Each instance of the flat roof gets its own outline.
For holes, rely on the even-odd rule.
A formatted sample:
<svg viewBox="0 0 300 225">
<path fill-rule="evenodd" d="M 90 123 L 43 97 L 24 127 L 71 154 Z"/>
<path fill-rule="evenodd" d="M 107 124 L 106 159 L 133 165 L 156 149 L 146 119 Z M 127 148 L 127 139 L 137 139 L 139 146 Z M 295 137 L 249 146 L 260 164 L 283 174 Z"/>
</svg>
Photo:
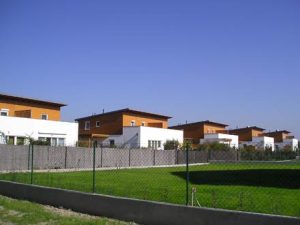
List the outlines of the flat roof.
<svg viewBox="0 0 300 225">
<path fill-rule="evenodd" d="M 280 133 L 284 133 L 288 134 L 292 132 L 285 130 L 277 130 L 275 131 L 265 133 L 268 134 L 273 134 Z"/>
<path fill-rule="evenodd" d="M 34 98 L 30 98 L 21 96 L 12 95 L 4 93 L 0 93 L 0 99 L 8 99 L 18 101 L 34 103 L 41 104 L 45 104 L 55 106 L 62 107 L 67 105 L 63 103 L 56 102 L 45 100 L 38 99 Z"/>
<path fill-rule="evenodd" d="M 237 131 L 250 130 L 250 129 L 254 130 L 263 131 L 266 129 L 255 126 L 248 126 L 248 127 L 233 129 L 231 129 L 230 132 L 233 131 Z"/>
<path fill-rule="evenodd" d="M 218 126 L 227 127 L 228 125 L 226 124 L 215 122 L 208 120 L 204 120 L 206 121 L 200 121 L 191 123 L 187 123 L 173 126 L 168 127 L 171 128 L 182 128 L 186 126 L 201 124 L 208 124 Z"/>
<path fill-rule="evenodd" d="M 91 118 L 95 117 L 104 116 L 108 115 L 122 113 L 120 114 L 131 113 L 138 114 L 148 116 L 160 118 L 167 119 L 173 118 L 172 117 L 159 114 L 146 112 L 132 109 L 128 108 L 124 108 L 124 109 L 117 110 L 103 113 L 93 115 L 79 118 L 75 119 L 75 121 Z"/>
</svg>

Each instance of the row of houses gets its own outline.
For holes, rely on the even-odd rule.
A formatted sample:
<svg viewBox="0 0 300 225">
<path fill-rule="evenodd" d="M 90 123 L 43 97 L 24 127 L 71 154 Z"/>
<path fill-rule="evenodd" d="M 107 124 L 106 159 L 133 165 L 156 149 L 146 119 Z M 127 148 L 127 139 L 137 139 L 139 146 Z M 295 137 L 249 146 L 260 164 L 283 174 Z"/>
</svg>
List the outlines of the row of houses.
<svg viewBox="0 0 300 225">
<path fill-rule="evenodd" d="M 265 129 L 255 126 L 248 126 L 243 128 L 231 129 L 227 129 L 228 125 L 226 124 L 218 123 L 207 120 L 193 123 L 188 123 L 181 125 L 173 126 L 169 128 L 174 129 L 184 130 L 184 139 L 190 141 L 195 149 L 196 145 L 208 143 L 215 142 L 226 144 L 233 148 L 238 148 L 248 146 L 252 146 L 258 149 L 264 149 L 277 150 L 287 148 L 294 150 L 298 150 L 298 140 L 293 136 L 291 136 L 289 131 L 285 130 L 278 130 L 271 132 L 265 132 Z"/>
<path fill-rule="evenodd" d="M 251 145 L 263 149 L 269 148 L 273 150 L 283 148 L 288 146 L 294 149 L 298 148 L 298 140 L 291 136 L 289 132 L 285 130 L 270 132 L 264 132 L 264 129 L 254 126 L 236 129 L 227 129 L 228 125 L 207 120 L 193 123 L 187 123 L 175 126 L 169 126 L 168 122 L 171 117 L 154 113 L 145 112 L 127 108 L 110 112 L 106 112 L 76 119 L 74 122 L 63 122 L 60 120 L 61 116 L 61 108 L 67 104 L 4 94 L 0 94 L 0 143 L 5 144 L 24 145 L 29 144 L 29 140 L 36 140 L 49 143 L 53 146 L 74 146 L 81 142 L 90 147 L 95 140 L 98 144 L 109 146 L 115 146 L 125 148 L 143 148 L 164 149 L 164 144 L 169 140 L 175 140 L 182 144 L 185 140 L 190 142 L 195 149 L 199 144 L 214 142 L 223 143 L 235 148 L 247 145 Z"/>
</svg>

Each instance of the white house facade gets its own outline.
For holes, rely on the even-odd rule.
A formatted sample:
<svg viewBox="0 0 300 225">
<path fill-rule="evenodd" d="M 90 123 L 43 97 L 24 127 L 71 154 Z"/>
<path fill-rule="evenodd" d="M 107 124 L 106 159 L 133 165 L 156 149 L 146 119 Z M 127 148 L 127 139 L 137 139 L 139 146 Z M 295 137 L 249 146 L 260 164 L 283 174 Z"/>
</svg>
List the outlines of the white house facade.
<svg viewBox="0 0 300 225">
<path fill-rule="evenodd" d="M 179 130 L 161 128 L 141 126 L 133 126 L 129 127 L 123 127 L 122 135 L 111 135 L 102 142 L 102 144 L 107 145 L 113 145 L 124 148 L 151 148 L 159 150 L 164 150 L 164 144 L 168 141 L 175 140 L 179 142 L 179 143 L 183 143 L 183 131 Z"/>
<path fill-rule="evenodd" d="M 240 146 L 243 147 L 244 145 L 248 145 L 258 147 L 256 148 L 262 149 L 271 148 L 273 152 L 275 150 L 274 139 L 275 138 L 271 137 L 262 136 L 260 137 L 252 137 L 252 141 L 244 141 L 240 142 Z"/>
<path fill-rule="evenodd" d="M 284 142 L 276 142 L 275 145 L 275 149 L 282 149 L 286 147 L 290 147 L 291 149 L 295 151 L 298 150 L 299 146 L 298 145 L 299 141 L 298 143 L 298 139 L 292 138 L 290 139 L 286 139 L 282 141 Z"/>
<path fill-rule="evenodd" d="M 78 140 L 78 124 L 74 122 L 66 122 L 45 120 L 26 118 L 16 117 L 0 116 L 0 135 L 0 141 L 2 145 L 8 143 L 17 145 L 18 144 L 28 144 L 28 138 L 32 138 L 35 140 L 46 140 L 50 142 L 52 146 L 75 146 Z"/>
<path fill-rule="evenodd" d="M 204 134 L 204 138 L 202 139 L 200 139 L 200 144 L 215 142 L 221 143 L 223 144 L 227 144 L 232 148 L 238 148 L 239 146 L 239 139 L 237 135 L 233 135 L 220 133 L 211 133 L 209 134 Z"/>
</svg>

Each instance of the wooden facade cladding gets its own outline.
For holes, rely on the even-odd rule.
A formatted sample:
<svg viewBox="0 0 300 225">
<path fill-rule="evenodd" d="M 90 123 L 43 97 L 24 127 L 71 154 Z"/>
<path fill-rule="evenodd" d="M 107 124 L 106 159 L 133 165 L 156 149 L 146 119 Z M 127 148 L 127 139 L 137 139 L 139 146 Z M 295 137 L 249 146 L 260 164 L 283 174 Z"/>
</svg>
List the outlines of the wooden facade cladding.
<svg viewBox="0 0 300 225">
<path fill-rule="evenodd" d="M 162 128 L 168 128 L 168 117 L 156 114 L 154 114 L 127 109 L 120 110 L 101 114 L 99 114 L 77 119 L 76 120 L 79 124 L 79 135 L 80 139 L 88 139 L 94 136 L 117 135 L 122 135 L 123 127 L 130 126 L 142 126 Z M 89 123 L 89 129 L 86 129 L 86 123 Z"/>
<path fill-rule="evenodd" d="M 227 133 L 226 129 L 227 125 L 206 121 L 201 121 L 203 122 L 199 122 L 186 124 L 175 126 L 170 127 L 168 128 L 182 130 L 184 131 L 184 139 L 189 140 L 191 140 L 194 147 L 200 143 L 200 139 L 203 139 L 205 134 L 214 133 Z"/>
<path fill-rule="evenodd" d="M 117 135 L 122 134 L 123 122 L 123 117 L 121 113 L 117 113 L 117 114 L 92 116 L 88 118 L 78 120 L 79 124 L 79 134 L 80 136 L 84 136 L 91 137 L 93 133 L 94 134 L 115 135 Z M 89 129 L 85 129 L 85 124 L 88 120 L 90 123 L 90 127 Z M 97 126 L 97 122 L 98 124 L 100 126 Z"/>
<path fill-rule="evenodd" d="M 267 136 L 272 137 L 274 138 L 274 142 L 280 143 L 289 138 L 289 136 L 290 132 L 285 130 L 281 131 L 277 131 L 271 132 L 264 134 Z"/>
<path fill-rule="evenodd" d="M 161 128 L 167 128 L 168 126 L 168 120 L 166 119 L 161 119 L 149 116 L 144 116 L 132 113 L 125 113 L 127 114 L 123 114 L 123 126 L 131 126 L 131 123 L 134 122 L 135 124 L 135 126 L 143 126 Z"/>
<path fill-rule="evenodd" d="M 229 132 L 230 134 L 237 135 L 239 137 L 239 141 L 252 141 L 253 137 L 257 137 L 264 136 L 264 132 L 263 134 L 264 129 L 256 127 L 247 127 L 238 129 L 230 130 Z"/>
<path fill-rule="evenodd" d="M 3 109 L 8 110 L 8 116 L 17 117 L 21 117 L 37 119 L 41 119 L 43 114 L 46 114 L 48 120 L 59 121 L 60 119 L 60 105 L 43 102 L 36 101 L 23 101 L 21 98 L 20 100 L 16 99 L 2 98 L 0 94 L 0 109 Z"/>
</svg>

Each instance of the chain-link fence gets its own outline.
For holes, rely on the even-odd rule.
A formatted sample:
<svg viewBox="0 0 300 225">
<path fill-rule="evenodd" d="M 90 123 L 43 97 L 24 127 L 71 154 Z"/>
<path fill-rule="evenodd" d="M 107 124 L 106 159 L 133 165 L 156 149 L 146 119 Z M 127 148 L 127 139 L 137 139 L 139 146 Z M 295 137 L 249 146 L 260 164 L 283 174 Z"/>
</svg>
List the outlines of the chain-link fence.
<svg viewBox="0 0 300 225">
<path fill-rule="evenodd" d="M 168 150 L 113 148 L 94 144 L 93 148 L 39 146 L 35 145 L 23 146 L 0 145 L 0 179 L 24 183 L 102 194 L 139 199 L 190 205 L 197 207 L 203 207 L 220 208 L 300 217 L 300 166 L 299 153 L 292 151 L 272 152 L 268 151 L 220 150 Z"/>
</svg>

